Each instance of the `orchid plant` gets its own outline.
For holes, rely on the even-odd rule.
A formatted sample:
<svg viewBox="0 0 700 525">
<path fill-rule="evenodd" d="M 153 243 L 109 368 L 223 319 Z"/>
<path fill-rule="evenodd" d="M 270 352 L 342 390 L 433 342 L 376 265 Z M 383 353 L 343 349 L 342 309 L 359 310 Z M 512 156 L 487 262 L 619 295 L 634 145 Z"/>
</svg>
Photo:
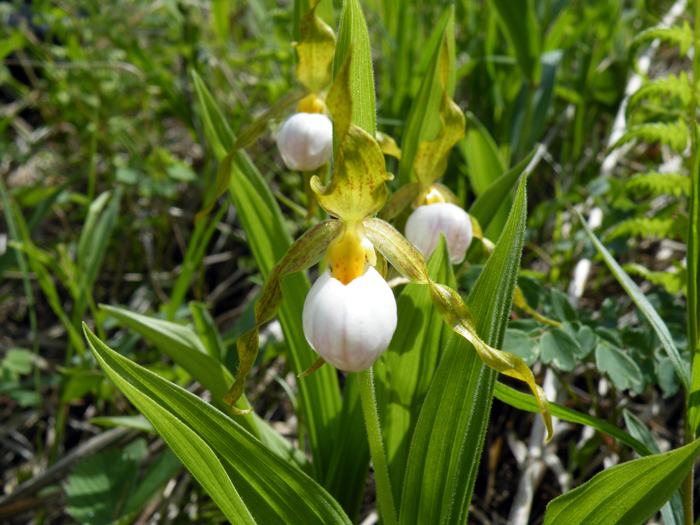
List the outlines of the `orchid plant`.
<svg viewBox="0 0 700 525">
<path fill-rule="evenodd" d="M 448 94 L 449 76 L 454 73 L 454 9 L 447 10 L 437 31 L 430 74 L 442 88 L 435 95 L 440 131 L 432 138 L 420 141 L 409 159 L 413 179 L 390 196 L 384 154 L 401 155 L 394 141 L 376 131 L 375 97 L 369 37 L 359 1 L 345 0 L 337 36 L 317 15 L 318 0 L 312 0 L 300 21 L 297 76 L 304 89 L 284 97 L 236 138 L 217 104 L 198 76 L 194 75 L 202 119 L 220 164 L 211 199 L 199 216 L 209 214 L 217 197 L 229 190 L 264 281 L 255 306 L 255 324 L 236 341 L 238 368 L 234 378 L 217 353 L 206 347 L 191 329 L 114 308 L 105 308 L 117 319 L 157 341 L 158 346 L 213 394 L 211 405 L 113 351 L 85 328 L 92 353 L 113 381 L 151 422 L 232 523 L 348 524 L 357 521 L 371 458 L 383 524 L 466 523 L 493 396 L 542 415 L 549 440 L 552 436 L 552 414 L 592 425 L 644 453 L 649 450 L 627 434 L 589 417 L 549 403 L 523 359 L 500 349 L 513 303 L 551 324 L 527 306 L 516 284 L 526 220 L 526 174 L 520 175 L 510 215 L 496 244 L 483 238 L 479 221 L 460 208 L 456 196 L 438 180 L 445 172 L 449 152 L 464 134 L 465 116 Z M 282 326 L 290 364 L 297 376 L 298 448 L 255 414 L 245 395 L 247 378 L 258 362 L 260 329 L 277 315 Z M 243 150 L 265 130 L 268 121 L 285 113 L 295 103 L 298 111 L 284 123 L 276 140 L 286 166 L 304 172 L 310 228 L 292 243 L 277 202 L 261 174 Z M 697 441 L 667 456 L 654 456 L 634 465 L 640 474 L 655 469 L 666 477 L 655 477 L 653 504 L 644 505 L 645 492 L 631 488 L 623 472 L 610 494 L 627 498 L 636 517 L 649 515 L 676 491 L 678 484 L 663 481 L 691 465 L 700 450 Z M 603 481 L 556 500 L 544 523 L 563 524 L 573 515 L 586 524 L 590 505 L 599 505 L 608 486 Z M 457 289 L 452 266 L 462 262 L 473 238 L 480 239 L 489 259 L 465 302 Z M 497 372 L 528 384 L 532 397 L 496 381 Z M 406 238 L 388 222 L 409 208 L 415 208 L 406 222 Z M 389 264 L 409 283 L 392 291 L 386 280 Z M 311 287 L 304 271 L 320 263 L 319 277 Z M 515 184 L 498 183 L 497 192 L 506 195 Z M 328 182 L 324 172 L 332 156 L 333 174 Z M 338 371 L 347 372 L 341 394 Z M 492 216 L 502 201 L 494 199 Z M 312 211 L 312 201 L 323 210 Z"/>
</svg>

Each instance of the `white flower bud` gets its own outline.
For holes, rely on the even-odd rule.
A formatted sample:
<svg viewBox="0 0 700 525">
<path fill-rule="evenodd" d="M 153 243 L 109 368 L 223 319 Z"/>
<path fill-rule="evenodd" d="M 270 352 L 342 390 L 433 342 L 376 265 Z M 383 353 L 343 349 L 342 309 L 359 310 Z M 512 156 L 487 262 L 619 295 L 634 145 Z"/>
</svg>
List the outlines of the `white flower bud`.
<svg viewBox="0 0 700 525">
<path fill-rule="evenodd" d="M 277 136 L 277 144 L 285 164 L 290 170 L 309 171 L 317 169 L 330 160 L 333 146 L 332 135 L 332 123 L 327 116 L 317 113 L 297 113 L 289 118 L 283 125 Z"/>
<path fill-rule="evenodd" d="M 414 245 L 423 255 L 427 259 L 436 247 L 441 232 L 445 236 L 452 263 L 455 264 L 460 262 L 465 258 L 466 252 L 472 240 L 472 224 L 469 216 L 463 209 L 452 203 L 437 203 L 418 207 L 407 220 L 405 230 L 406 239 Z"/>
<path fill-rule="evenodd" d="M 397 325 L 397 306 L 392 290 L 386 282 L 373 267 L 369 266 L 364 275 L 356 278 L 346 285 L 331 276 L 330 271 L 326 270 L 313 285 L 306 299 L 302 316 L 304 333 L 307 340 L 314 350 L 330 364 L 340 370 L 356 372 L 369 369 L 389 345 Z"/>
</svg>

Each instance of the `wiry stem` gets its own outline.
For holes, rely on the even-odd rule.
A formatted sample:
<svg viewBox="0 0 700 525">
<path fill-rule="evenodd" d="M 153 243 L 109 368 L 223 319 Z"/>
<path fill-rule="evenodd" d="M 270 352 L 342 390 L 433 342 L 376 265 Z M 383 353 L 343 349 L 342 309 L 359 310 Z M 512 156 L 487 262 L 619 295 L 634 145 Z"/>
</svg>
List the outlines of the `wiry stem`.
<svg viewBox="0 0 700 525">
<path fill-rule="evenodd" d="M 372 368 L 368 370 L 359 372 L 360 393 L 369 442 L 370 450 L 377 488 L 377 497 L 383 520 L 385 525 L 397 525 L 397 520 L 386 458 L 376 403 Z"/>
</svg>

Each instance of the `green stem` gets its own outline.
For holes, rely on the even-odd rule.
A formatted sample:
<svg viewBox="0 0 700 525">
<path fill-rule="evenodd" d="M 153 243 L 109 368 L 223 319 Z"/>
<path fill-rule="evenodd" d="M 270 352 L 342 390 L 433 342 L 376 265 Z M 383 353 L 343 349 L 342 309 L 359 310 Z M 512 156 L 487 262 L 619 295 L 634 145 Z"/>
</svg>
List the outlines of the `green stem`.
<svg viewBox="0 0 700 525">
<path fill-rule="evenodd" d="M 697 125 L 696 121 L 698 66 L 698 57 L 696 52 L 692 62 L 691 102 L 690 106 L 691 144 L 691 180 L 689 234 L 693 235 L 697 210 L 693 208 L 697 203 L 697 197 L 699 177 L 696 166 L 697 150 Z M 698 297 L 697 293 L 698 267 L 698 262 L 694 257 L 697 240 L 689 237 L 687 302 L 688 306 L 688 331 L 689 349 L 698 349 Z M 693 525 L 694 521 L 693 510 L 693 490 L 694 468 L 692 466 L 682 485 L 682 497 L 684 513 L 684 525 Z M 691 392 L 686 392 L 686 415 L 685 443 L 691 443 L 695 437 L 694 421 L 691 421 L 689 409 L 692 401 L 690 397 L 693 392 L 691 387 Z M 697 51 L 700 42 L 700 0 L 695 0 L 694 35 L 694 47 Z M 691 371 L 698 373 L 694 370 L 696 358 L 696 352 L 691 354 Z M 691 386 L 696 384 L 691 377 Z"/>
<path fill-rule="evenodd" d="M 377 488 L 377 497 L 384 524 L 389 525 L 397 525 L 397 520 L 390 480 L 377 409 L 372 368 L 359 373 L 360 393 L 369 442 Z"/>
</svg>

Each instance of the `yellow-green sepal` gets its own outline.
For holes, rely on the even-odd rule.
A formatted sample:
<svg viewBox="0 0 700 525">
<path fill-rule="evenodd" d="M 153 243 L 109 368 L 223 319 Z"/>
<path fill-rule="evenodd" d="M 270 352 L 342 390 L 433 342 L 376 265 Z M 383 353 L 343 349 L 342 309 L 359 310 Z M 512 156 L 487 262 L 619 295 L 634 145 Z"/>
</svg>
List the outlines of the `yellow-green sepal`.
<svg viewBox="0 0 700 525">
<path fill-rule="evenodd" d="M 234 383 L 224 399 L 234 414 L 247 414 L 251 409 L 246 411 L 238 409 L 232 406 L 243 394 L 245 385 L 245 378 L 252 368 L 258 353 L 258 331 L 261 326 L 272 319 L 279 309 L 282 299 L 281 281 L 286 275 L 306 269 L 315 264 L 323 258 L 330 243 L 337 235 L 341 225 L 340 221 L 332 220 L 327 220 L 316 225 L 295 241 L 286 253 L 269 274 L 262 291 L 255 304 L 256 323 L 254 328 L 242 335 L 237 342 L 237 348 L 239 359 L 239 369 Z"/>
<path fill-rule="evenodd" d="M 468 308 L 457 292 L 443 285 L 431 282 L 429 284 L 433 303 L 446 321 L 451 326 L 453 330 L 466 339 L 473 345 L 483 362 L 495 371 L 522 381 L 528 385 L 536 398 L 547 430 L 547 442 L 551 439 L 553 432 L 551 414 L 548 401 L 542 388 L 536 384 L 533 374 L 523 360 L 519 357 L 504 351 L 495 349 L 486 344 L 479 336 Z"/>
<path fill-rule="evenodd" d="M 431 297 L 436 308 L 453 330 L 472 344 L 485 364 L 498 372 L 523 381 L 528 385 L 537 399 L 548 433 L 547 440 L 551 439 L 552 431 L 551 412 L 544 392 L 535 382 L 533 374 L 522 359 L 510 353 L 490 347 L 479 336 L 468 308 L 457 292 L 446 286 L 434 283 L 429 277 L 423 256 L 392 226 L 381 219 L 367 219 L 363 223 L 367 237 L 375 247 L 402 275 L 414 283 L 427 284 L 430 288 Z"/>
<path fill-rule="evenodd" d="M 388 192 L 384 181 L 393 179 L 392 175 L 387 173 L 383 153 L 377 141 L 362 129 L 351 123 L 352 115 L 352 100 L 350 88 L 350 63 L 352 59 L 352 47 L 342 67 L 329 91 L 326 101 L 327 106 L 333 118 L 335 140 L 338 145 L 334 163 L 335 167 L 332 179 L 325 187 L 317 176 L 311 179 L 311 187 L 316 192 L 319 205 L 332 215 L 347 221 L 361 220 L 378 212 L 386 202 Z"/>
<path fill-rule="evenodd" d="M 462 111 L 450 97 L 447 90 L 447 85 L 452 65 L 450 58 L 448 35 L 446 33 L 442 40 L 438 65 L 440 81 L 443 91 L 440 107 L 440 116 L 442 127 L 436 138 L 430 141 L 420 141 L 413 163 L 413 167 L 417 180 L 427 186 L 431 184 L 443 175 L 447 166 L 448 154 L 457 142 L 465 136 L 466 119 Z"/>
<path fill-rule="evenodd" d="M 332 66 L 335 50 L 336 38 L 334 32 L 321 18 L 316 15 L 315 10 L 319 0 L 310 0 L 311 9 L 300 19 L 300 40 L 296 45 L 299 59 L 296 71 L 297 78 L 311 93 L 318 93 L 332 81 Z"/>
</svg>

